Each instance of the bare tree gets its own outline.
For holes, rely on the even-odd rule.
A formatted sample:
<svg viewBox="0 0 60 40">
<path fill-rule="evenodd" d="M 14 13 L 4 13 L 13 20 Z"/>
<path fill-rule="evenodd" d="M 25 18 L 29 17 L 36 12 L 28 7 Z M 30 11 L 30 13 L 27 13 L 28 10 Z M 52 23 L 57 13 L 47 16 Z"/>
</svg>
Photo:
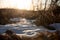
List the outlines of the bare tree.
<svg viewBox="0 0 60 40">
<path fill-rule="evenodd" d="M 45 6 L 44 10 L 46 10 L 47 0 L 45 0 Z"/>
</svg>

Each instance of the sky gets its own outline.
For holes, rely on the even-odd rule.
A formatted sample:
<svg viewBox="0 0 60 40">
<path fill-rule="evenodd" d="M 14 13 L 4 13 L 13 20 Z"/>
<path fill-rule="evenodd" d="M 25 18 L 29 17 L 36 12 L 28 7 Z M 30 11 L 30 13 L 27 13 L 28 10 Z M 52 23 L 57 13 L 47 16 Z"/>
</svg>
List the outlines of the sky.
<svg viewBox="0 0 60 40">
<path fill-rule="evenodd" d="M 32 4 L 32 0 L 0 0 L 0 8 L 14 8 L 21 9 L 32 10 L 33 8 Z M 34 0 L 34 6 L 38 5 L 37 4 L 37 0 Z M 45 0 L 42 0 L 42 3 L 44 4 L 45 3 Z M 50 0 L 48 0 L 47 4 L 48 2 L 47 7 L 49 3 L 50 5 Z M 44 5 L 43 6 L 42 4 L 42 9 L 43 9 L 45 5 Z"/>
<path fill-rule="evenodd" d="M 25 1 L 21 0 L 1 0 L 0 3 L 0 8 L 15 8 L 24 9 L 28 9 L 26 10 L 30 9 L 31 4 L 31 0 L 27 1 L 29 0 L 23 0 Z"/>
</svg>

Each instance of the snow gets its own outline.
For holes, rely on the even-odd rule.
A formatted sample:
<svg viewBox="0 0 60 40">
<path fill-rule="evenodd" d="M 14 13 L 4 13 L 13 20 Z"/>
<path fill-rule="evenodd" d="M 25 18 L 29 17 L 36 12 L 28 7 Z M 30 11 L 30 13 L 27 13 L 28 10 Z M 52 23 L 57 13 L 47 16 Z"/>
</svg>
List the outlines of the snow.
<svg viewBox="0 0 60 40">
<path fill-rule="evenodd" d="M 49 26 L 53 26 L 56 30 L 60 30 L 60 23 L 52 23 L 54 24 L 50 24 Z"/>
<path fill-rule="evenodd" d="M 10 25 L 1 25 L 1 27 L 0 27 L 0 34 L 4 33 L 6 30 L 11 30 L 14 31 L 17 35 L 19 34 L 21 35 L 21 34 L 25 34 L 25 36 L 28 36 L 31 37 L 37 34 L 35 31 L 41 30 L 39 28 L 33 27 L 32 25 L 22 25 L 22 26 L 17 25 L 15 26 L 15 23 L 14 26 L 10 24 Z M 17 26 L 17 27 L 16 27 Z"/>
<path fill-rule="evenodd" d="M 16 18 L 15 18 L 11 20 L 15 21 L 15 19 L 18 21 L 20 21 L 14 24 L 12 24 L 0 25 L 0 34 L 3 34 L 6 30 L 10 30 L 14 31 L 17 35 L 23 35 L 31 37 L 37 35 L 37 32 L 42 32 L 46 31 L 46 30 L 51 32 L 55 32 L 57 30 L 49 30 L 45 28 L 43 27 L 45 26 L 40 26 L 38 27 L 35 25 L 31 23 L 35 20 L 28 20 L 24 18 L 23 19 L 21 18 L 22 19 Z M 56 27 L 56 25 L 52 24 L 53 25 Z M 56 24 L 59 26 L 60 26 L 60 25 Z M 50 24 L 50 26 L 51 26 L 51 25 Z M 58 28 L 58 27 L 57 26 L 57 28 Z"/>
</svg>

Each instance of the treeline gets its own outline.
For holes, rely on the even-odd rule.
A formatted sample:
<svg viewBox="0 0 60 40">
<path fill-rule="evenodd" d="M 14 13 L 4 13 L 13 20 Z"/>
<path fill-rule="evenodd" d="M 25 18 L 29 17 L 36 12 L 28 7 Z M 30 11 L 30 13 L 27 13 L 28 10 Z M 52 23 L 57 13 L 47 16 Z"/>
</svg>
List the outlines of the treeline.
<svg viewBox="0 0 60 40">
<path fill-rule="evenodd" d="M 35 12 L 31 11 L 24 10 L 14 9 L 9 9 L 5 8 L 7 9 L 0 9 L 0 24 L 5 24 L 12 23 L 10 20 L 10 18 L 14 18 L 18 17 L 30 19 L 35 19 L 38 15 L 36 11 Z"/>
<path fill-rule="evenodd" d="M 47 10 L 45 12 L 44 10 L 40 10 L 40 11 L 27 11 L 27 10 L 19 10 L 19 9 L 0 9 L 0 24 L 8 24 L 8 23 L 14 23 L 10 21 L 10 18 L 15 18 L 15 17 L 22 17 L 22 18 L 26 18 L 26 19 L 34 19 L 34 20 L 37 20 L 34 22 L 35 24 L 40 26 L 40 25 L 47 25 L 51 23 L 60 22 L 60 11 L 59 11 L 60 9 L 58 8 L 58 9 L 54 10 L 53 11 Z M 59 9 L 59 10 L 58 9 Z"/>
<path fill-rule="evenodd" d="M 0 9 L 0 24 L 3 24 L 14 23 L 10 21 L 10 18 L 20 17 L 29 19 L 33 19 L 36 20 L 34 23 L 39 26 L 41 25 L 45 25 L 44 26 L 48 25 L 52 23 L 58 23 L 56 22 L 60 23 L 60 13 L 59 9 L 60 11 L 60 6 L 58 5 L 57 4 L 59 0 L 54 0 L 56 1 L 52 0 L 51 1 L 51 3 L 48 9 L 49 10 L 46 10 L 47 0 L 46 0 L 45 5 L 45 6 L 44 10 L 39 10 L 37 9 L 37 11 L 33 11 L 35 10 L 31 11 L 25 10 L 13 9 L 6 9 L 8 8 L 4 9 Z M 38 6 L 40 6 L 39 4 L 37 7 L 38 9 Z"/>
</svg>

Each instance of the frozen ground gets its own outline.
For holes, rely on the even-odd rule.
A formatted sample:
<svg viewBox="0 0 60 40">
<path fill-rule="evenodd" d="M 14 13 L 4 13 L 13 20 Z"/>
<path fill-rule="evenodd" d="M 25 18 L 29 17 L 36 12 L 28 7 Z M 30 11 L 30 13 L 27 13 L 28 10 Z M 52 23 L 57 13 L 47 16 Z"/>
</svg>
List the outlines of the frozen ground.
<svg viewBox="0 0 60 40">
<path fill-rule="evenodd" d="M 20 22 L 13 24 L 0 25 L 0 34 L 4 33 L 6 30 L 10 30 L 14 31 L 17 35 L 21 35 L 22 33 L 22 35 L 33 36 L 37 34 L 37 32 L 40 32 L 38 31 L 42 32 L 47 31 L 45 30 L 52 32 L 57 31 L 55 30 L 49 30 L 45 28 L 42 26 L 37 27 L 37 26 L 31 23 L 36 20 L 28 20 L 23 18 L 19 19 L 20 18 L 15 18 L 13 19 L 9 19 L 12 21 L 20 21 Z M 50 24 L 50 26 L 54 26 L 57 30 L 60 29 L 59 25 L 60 27 L 60 23 L 53 23 L 55 24 Z"/>
</svg>

